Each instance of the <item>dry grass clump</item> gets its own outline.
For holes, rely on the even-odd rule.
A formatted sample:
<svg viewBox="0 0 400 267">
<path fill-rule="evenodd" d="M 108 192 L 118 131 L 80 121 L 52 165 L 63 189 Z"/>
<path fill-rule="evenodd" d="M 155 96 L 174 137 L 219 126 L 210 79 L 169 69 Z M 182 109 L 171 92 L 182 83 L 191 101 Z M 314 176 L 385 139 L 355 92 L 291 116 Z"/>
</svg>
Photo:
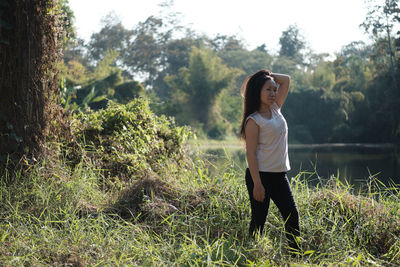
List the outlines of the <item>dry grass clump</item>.
<svg viewBox="0 0 400 267">
<path fill-rule="evenodd" d="M 334 190 L 330 189 L 323 189 L 314 194 L 311 200 L 312 207 L 320 208 L 323 206 L 328 206 L 332 209 L 336 211 L 343 216 L 350 218 L 357 216 L 357 217 L 368 218 L 373 218 L 383 220 L 387 220 L 390 216 L 385 206 L 379 203 L 373 199 L 359 195 L 354 195 L 347 191 Z"/>
<path fill-rule="evenodd" d="M 179 190 L 172 185 L 162 180 L 151 175 L 148 175 L 134 183 L 128 188 L 120 192 L 118 199 L 112 208 L 117 214 L 124 218 L 139 217 L 137 216 L 144 215 L 147 217 L 152 217 L 154 219 L 169 215 L 173 212 L 177 210 L 176 205 L 179 204 L 177 200 L 179 192 Z"/>
<path fill-rule="evenodd" d="M 126 219 L 133 218 L 138 218 L 140 221 L 145 222 L 150 225 L 155 222 L 159 222 L 174 213 L 181 214 L 185 214 L 199 205 L 207 201 L 209 196 L 205 189 L 189 190 L 176 182 L 168 181 L 157 176 L 154 174 L 148 174 L 135 182 L 130 187 L 125 189 L 118 193 L 117 199 L 108 212 L 113 212 Z"/>
<path fill-rule="evenodd" d="M 322 212 L 326 217 L 330 212 L 335 219 L 335 228 L 339 231 L 347 233 L 357 245 L 363 247 L 371 254 L 377 256 L 381 256 L 389 252 L 396 243 L 400 234 L 400 215 L 397 209 L 390 210 L 390 206 L 377 200 L 380 195 L 370 195 L 352 194 L 349 188 L 338 187 L 336 182 L 335 187 L 329 186 L 316 191 L 311 197 L 309 206 L 314 208 L 316 213 Z"/>
</svg>

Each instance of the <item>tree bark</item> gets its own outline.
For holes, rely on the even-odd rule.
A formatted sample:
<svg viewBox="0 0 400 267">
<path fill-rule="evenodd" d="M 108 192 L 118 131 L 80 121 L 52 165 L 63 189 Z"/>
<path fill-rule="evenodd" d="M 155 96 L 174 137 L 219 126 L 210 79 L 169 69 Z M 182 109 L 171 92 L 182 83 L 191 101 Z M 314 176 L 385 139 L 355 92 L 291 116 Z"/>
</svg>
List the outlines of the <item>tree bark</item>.
<svg viewBox="0 0 400 267">
<path fill-rule="evenodd" d="M 0 7 L 4 10 L 0 25 L 0 150 L 1 162 L 10 155 L 15 156 L 27 155 L 31 157 L 37 157 L 42 150 L 42 145 L 46 136 L 49 132 L 49 122 L 56 113 L 52 107 L 55 102 L 57 83 L 55 64 L 59 55 L 58 37 L 63 31 L 57 26 L 56 1 L 52 0 L 3 0 Z"/>
</svg>

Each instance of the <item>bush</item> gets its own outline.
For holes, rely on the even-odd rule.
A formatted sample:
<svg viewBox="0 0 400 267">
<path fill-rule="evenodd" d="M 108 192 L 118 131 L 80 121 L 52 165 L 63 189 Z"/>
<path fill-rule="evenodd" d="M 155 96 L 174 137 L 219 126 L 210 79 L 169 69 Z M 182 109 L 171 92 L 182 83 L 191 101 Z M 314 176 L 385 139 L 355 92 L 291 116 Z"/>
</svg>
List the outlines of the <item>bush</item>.
<svg viewBox="0 0 400 267">
<path fill-rule="evenodd" d="M 102 170 L 105 180 L 128 182 L 136 177 L 141 176 L 148 170 L 157 171 L 160 165 L 170 162 L 178 162 L 184 158 L 184 143 L 190 133 L 187 127 L 176 127 L 173 121 L 163 116 L 157 117 L 151 112 L 147 101 L 143 99 L 136 99 L 125 105 L 110 102 L 105 110 L 81 112 L 73 116 L 72 132 L 76 139 L 74 143 L 67 145 L 70 149 L 67 156 L 72 164 L 80 161 L 82 154 L 93 163 L 95 168 Z"/>
</svg>

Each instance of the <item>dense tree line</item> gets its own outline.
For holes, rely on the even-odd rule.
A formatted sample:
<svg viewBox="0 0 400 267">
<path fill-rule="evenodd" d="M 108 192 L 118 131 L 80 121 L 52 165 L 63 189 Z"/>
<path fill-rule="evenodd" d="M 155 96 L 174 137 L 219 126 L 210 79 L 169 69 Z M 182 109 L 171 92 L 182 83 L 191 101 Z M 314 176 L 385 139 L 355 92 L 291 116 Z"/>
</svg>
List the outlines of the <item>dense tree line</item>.
<svg viewBox="0 0 400 267">
<path fill-rule="evenodd" d="M 60 65 L 64 105 L 80 107 L 103 108 L 110 99 L 125 103 L 134 97 L 143 96 L 150 99 L 152 109 L 157 113 L 175 117 L 177 123 L 190 125 L 202 135 L 218 138 L 236 134 L 241 113 L 241 99 L 239 90 L 241 83 L 246 76 L 261 68 L 269 68 L 275 72 L 288 73 L 292 78 L 291 91 L 283 110 L 290 126 L 290 141 L 296 143 L 351 142 L 400 142 L 400 113 L 399 62 L 398 49 L 400 41 L 399 35 L 393 31 L 400 25 L 399 0 L 384 0 L 369 7 L 370 12 L 362 26 L 374 42 L 367 44 L 361 41 L 355 41 L 343 47 L 333 58 L 326 54 L 317 54 L 307 48 L 307 43 L 297 25 L 290 25 L 279 38 L 280 48 L 278 53 L 272 54 L 264 44 L 250 51 L 241 39 L 234 36 L 219 35 L 215 37 L 201 35 L 179 24 L 178 19 L 151 16 L 131 29 L 126 29 L 116 17 L 110 16 L 105 19 L 99 32 L 93 34 L 87 43 L 78 39 L 64 49 L 65 59 Z"/>
</svg>

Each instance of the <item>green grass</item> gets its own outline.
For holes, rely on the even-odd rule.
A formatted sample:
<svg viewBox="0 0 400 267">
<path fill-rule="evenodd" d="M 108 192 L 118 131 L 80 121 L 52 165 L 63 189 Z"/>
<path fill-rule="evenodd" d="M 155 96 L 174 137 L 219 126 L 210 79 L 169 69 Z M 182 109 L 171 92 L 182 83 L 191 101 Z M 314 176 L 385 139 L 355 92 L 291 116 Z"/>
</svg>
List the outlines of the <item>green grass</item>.
<svg viewBox="0 0 400 267">
<path fill-rule="evenodd" d="M 190 138 L 189 143 L 192 147 L 197 148 L 201 150 L 204 150 L 216 148 L 235 149 L 244 148 L 244 142 L 241 141 L 238 137 L 234 136 L 229 136 L 222 140 L 208 139 L 204 139 Z"/>
<path fill-rule="evenodd" d="M 208 169 L 208 163 L 196 157 L 185 162 L 185 166 L 169 165 L 159 174 L 149 173 L 122 190 L 103 190 L 99 184 L 102 174 L 88 165 L 80 164 L 72 170 L 65 169 L 63 162 L 34 164 L 25 174 L 17 173 L 10 182 L 12 175 L 2 176 L 0 190 L 0 266 L 87 266 L 150 266 L 154 265 L 181 266 L 277 266 L 289 264 L 296 266 L 335 266 L 339 265 L 354 266 L 396 266 L 400 260 L 400 193 L 394 189 L 383 186 L 373 177 L 363 190 L 355 192 L 353 188 L 337 179 L 322 182 L 316 187 L 310 187 L 306 181 L 313 177 L 315 173 L 299 173 L 291 182 L 300 215 L 302 235 L 300 241 L 302 252 L 294 257 L 289 253 L 284 236 L 282 221 L 276 207 L 272 204 L 268 219 L 265 234 L 255 241 L 248 240 L 249 206 L 242 171 L 230 158 L 211 175 Z"/>
<path fill-rule="evenodd" d="M 19 162 L 25 166 L 15 173 L 4 169 L 0 178 L 0 266 L 283 266 L 287 265 L 296 266 L 397 266 L 400 261 L 400 194 L 397 187 L 385 187 L 375 176 L 363 187 L 354 188 L 345 183 L 345 177 L 337 177 L 323 182 L 315 173 L 301 172 L 290 180 L 300 214 L 301 237 L 298 241 L 302 249 L 296 256 L 290 253 L 286 243 L 283 224 L 276 206 L 271 206 L 264 235 L 252 241 L 247 238 L 250 210 L 241 161 L 245 159 L 226 152 L 226 161 L 203 155 L 205 145 L 221 147 L 221 142 L 216 143 L 203 140 L 198 143 L 201 148 L 189 149 L 184 142 L 191 133 L 184 127 L 178 127 L 166 118 L 153 115 L 144 100 L 137 99 L 126 105 L 111 104 L 103 111 L 74 114 L 71 120 L 71 140 L 62 140 L 58 137 L 46 144 L 48 148 L 40 161 L 35 163 Z M 320 180 L 318 186 L 309 186 L 309 180 Z M 229 143 L 239 143 L 231 138 L 224 146 L 229 150 Z"/>
</svg>

